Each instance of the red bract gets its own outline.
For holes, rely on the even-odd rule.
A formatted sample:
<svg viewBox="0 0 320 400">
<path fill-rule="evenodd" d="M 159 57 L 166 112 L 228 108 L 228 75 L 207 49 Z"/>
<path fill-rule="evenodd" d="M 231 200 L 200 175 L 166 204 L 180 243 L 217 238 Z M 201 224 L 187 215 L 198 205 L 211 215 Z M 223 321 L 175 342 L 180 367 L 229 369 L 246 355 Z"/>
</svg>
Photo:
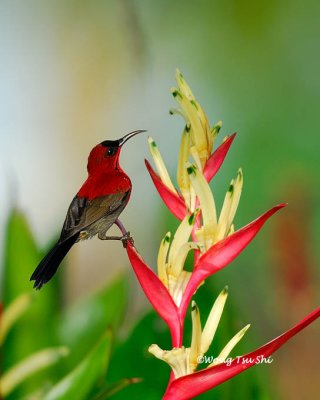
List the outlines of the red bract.
<svg viewBox="0 0 320 400">
<path fill-rule="evenodd" d="M 234 139 L 236 135 L 236 133 L 234 133 L 219 146 L 210 157 L 206 163 L 203 173 L 205 178 L 206 178 L 207 182 L 210 182 L 211 180 L 216 174 L 219 170 L 225 158 Z"/>
<path fill-rule="evenodd" d="M 167 390 L 163 398 L 165 400 L 187 400 L 199 395 L 204 392 L 209 390 L 251 367 L 261 362 L 262 357 L 267 358 L 280 348 L 290 339 L 320 316 L 320 306 L 292 328 L 276 338 L 256 350 L 252 352 L 234 359 L 229 366 L 225 363 L 205 369 L 201 371 L 173 380 L 169 385 Z"/>
<path fill-rule="evenodd" d="M 128 241 L 126 249 L 130 261 L 136 275 L 144 292 L 152 305 L 161 317 L 167 324 L 170 330 L 172 338 L 173 346 L 178 346 L 181 342 L 181 335 L 182 329 L 178 313 L 178 309 L 166 287 L 163 284 L 158 277 L 149 267 L 140 256 L 137 252 L 133 244 Z"/>
<path fill-rule="evenodd" d="M 189 303 L 192 296 L 202 282 L 209 276 L 215 273 L 219 270 L 223 268 L 236 258 L 239 254 L 253 239 L 265 223 L 273 214 L 286 205 L 287 204 L 281 204 L 274 207 L 252 222 L 234 233 L 228 237 L 218 242 L 210 248 L 198 259 L 191 277 L 186 288 L 180 308 L 180 317 L 184 317 Z"/>
<path fill-rule="evenodd" d="M 164 184 L 159 176 L 153 169 L 147 159 L 145 163 L 154 184 L 161 198 L 173 215 L 180 220 L 184 218 L 187 212 L 186 207 L 182 198 L 178 196 L 172 191 Z"/>
</svg>

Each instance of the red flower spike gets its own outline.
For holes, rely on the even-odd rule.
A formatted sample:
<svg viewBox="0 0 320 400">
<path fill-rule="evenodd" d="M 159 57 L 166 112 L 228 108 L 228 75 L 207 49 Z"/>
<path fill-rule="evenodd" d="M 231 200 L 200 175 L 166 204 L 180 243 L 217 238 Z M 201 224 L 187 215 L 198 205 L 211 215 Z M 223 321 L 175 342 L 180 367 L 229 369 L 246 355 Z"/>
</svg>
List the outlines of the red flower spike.
<svg viewBox="0 0 320 400">
<path fill-rule="evenodd" d="M 132 243 L 131 244 L 128 240 L 126 248 L 128 257 L 136 275 L 143 290 L 153 307 L 158 313 L 161 318 L 166 322 L 170 330 L 173 344 L 173 347 L 181 345 L 181 339 L 182 329 L 178 313 L 178 309 L 166 287 L 163 284 L 158 277 L 143 260 L 138 253 Z"/>
<path fill-rule="evenodd" d="M 219 146 L 210 157 L 206 163 L 203 173 L 205 178 L 208 182 L 210 182 L 212 178 L 213 178 L 220 168 L 225 158 L 234 139 L 236 135 L 236 133 L 232 135 Z"/>
<path fill-rule="evenodd" d="M 145 158 L 145 163 L 152 180 L 160 196 L 172 214 L 181 221 L 185 217 L 187 210 L 184 202 L 182 198 L 178 196 L 169 189 L 162 181 L 158 174 L 154 171 L 149 162 Z"/>
<path fill-rule="evenodd" d="M 191 399 L 203 393 L 228 380 L 258 363 L 261 363 L 262 357 L 267 358 L 280 348 L 290 339 L 299 332 L 310 324 L 320 316 L 320 307 L 319 307 L 302 320 L 295 326 L 276 338 L 254 351 L 243 356 L 236 357 L 229 366 L 225 363 L 202 370 L 193 374 L 187 375 L 172 381 L 169 385 L 163 399 L 166 400 L 186 400 Z"/>
<path fill-rule="evenodd" d="M 144 160 L 145 163 L 150 175 L 153 182 L 160 196 L 165 204 L 173 215 L 181 221 L 186 215 L 187 211 L 186 207 L 182 198 L 178 196 L 169 189 L 162 181 L 157 173 L 153 169 L 150 164 L 148 160 Z"/>
<path fill-rule="evenodd" d="M 236 258 L 241 252 L 253 239 L 265 223 L 273 214 L 286 205 L 287 204 L 281 204 L 274 207 L 255 220 L 226 238 L 220 241 L 207 250 L 198 260 L 187 286 L 180 306 L 180 318 L 184 318 L 187 308 L 194 293 L 202 282 L 209 276 L 215 273 L 219 270 L 223 268 Z"/>
</svg>

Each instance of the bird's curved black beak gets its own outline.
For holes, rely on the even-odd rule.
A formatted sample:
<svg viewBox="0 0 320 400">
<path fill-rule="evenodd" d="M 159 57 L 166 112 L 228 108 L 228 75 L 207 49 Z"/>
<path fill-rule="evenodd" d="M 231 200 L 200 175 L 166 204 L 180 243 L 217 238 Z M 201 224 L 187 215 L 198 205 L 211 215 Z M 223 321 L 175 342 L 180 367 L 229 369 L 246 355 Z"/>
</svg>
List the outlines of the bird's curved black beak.
<svg viewBox="0 0 320 400">
<path fill-rule="evenodd" d="M 138 130 L 131 132 L 127 134 L 121 138 L 119 140 L 119 146 L 121 146 L 132 137 L 136 135 L 147 131 L 145 130 Z"/>
</svg>

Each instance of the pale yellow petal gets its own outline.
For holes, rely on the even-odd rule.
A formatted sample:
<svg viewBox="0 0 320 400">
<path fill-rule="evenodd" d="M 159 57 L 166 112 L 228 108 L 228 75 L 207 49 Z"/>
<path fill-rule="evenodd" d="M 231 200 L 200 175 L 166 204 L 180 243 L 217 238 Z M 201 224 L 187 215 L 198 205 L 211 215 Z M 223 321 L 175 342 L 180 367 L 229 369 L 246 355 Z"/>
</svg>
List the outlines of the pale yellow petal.
<svg viewBox="0 0 320 400">
<path fill-rule="evenodd" d="M 228 295 L 228 289 L 226 286 L 221 292 L 215 301 L 213 305 L 205 325 L 202 333 L 201 342 L 201 354 L 205 354 L 209 348 L 211 344 L 217 329 Z"/>
<path fill-rule="evenodd" d="M 217 230 L 216 241 L 218 241 L 222 239 L 226 236 L 226 234 L 229 229 L 229 217 L 232 204 L 232 202 L 234 191 L 234 180 L 232 179 L 229 186 L 225 196 L 223 205 L 218 221 L 218 226 Z"/>
<path fill-rule="evenodd" d="M 189 359 L 189 363 L 191 371 L 193 371 L 197 368 L 198 362 L 198 358 L 200 354 L 201 350 L 201 336 L 202 338 L 201 329 L 200 312 L 195 302 L 193 300 L 192 302 L 191 314 L 192 318 L 192 336 L 190 350 Z"/>
<path fill-rule="evenodd" d="M 239 169 L 236 179 L 231 181 L 227 193 L 226 193 L 222 209 L 219 217 L 217 233 L 216 238 L 216 242 L 222 239 L 229 234 L 229 231 L 233 221 L 240 199 L 243 183 L 243 178 L 241 169 Z"/>
<path fill-rule="evenodd" d="M 176 80 L 178 84 L 179 89 L 184 96 L 189 100 L 191 104 L 193 104 L 197 111 L 201 124 L 202 128 L 207 140 L 207 158 L 211 153 L 213 143 L 213 139 L 212 135 L 210 131 L 209 123 L 206 115 L 203 109 L 197 101 L 191 90 L 191 89 L 185 80 L 183 76 L 178 69 L 176 72 Z M 197 134 L 197 132 L 194 133 Z"/>
<path fill-rule="evenodd" d="M 188 85 L 179 69 L 176 69 L 176 80 L 179 88 L 182 93 L 190 100 L 194 100 L 195 98 L 193 94 L 189 85 Z"/>
<path fill-rule="evenodd" d="M 227 344 L 220 353 L 214 362 L 207 367 L 209 367 L 224 362 L 229 355 L 230 353 L 237 344 L 243 337 L 250 326 L 250 324 L 248 324 L 235 335 Z"/>
<path fill-rule="evenodd" d="M 239 203 L 242 191 L 243 183 L 243 175 L 241 167 L 238 171 L 238 173 L 234 183 L 234 186 L 232 198 L 232 203 L 230 209 L 228 220 L 228 230 L 231 225 L 235 216 Z"/>
<path fill-rule="evenodd" d="M 166 287 L 168 287 L 167 266 L 167 258 L 168 252 L 170 245 L 171 236 L 171 232 L 167 232 L 167 233 L 163 239 L 160 244 L 157 261 L 158 271 L 158 275 L 160 279 Z"/>
<path fill-rule="evenodd" d="M 190 182 L 185 166 L 186 162 L 188 162 L 190 153 L 190 124 L 188 123 L 185 127 L 182 136 L 180 145 L 180 149 L 178 162 L 177 175 L 177 181 L 182 195 L 189 210 L 190 208 Z"/>
<path fill-rule="evenodd" d="M 173 261 L 176 257 L 181 247 L 188 241 L 194 225 L 197 216 L 199 212 L 199 208 L 191 214 L 187 213 L 185 217 L 180 224 L 174 236 L 171 244 L 170 251 L 168 256 L 168 260 L 169 268 L 173 265 Z"/>
<path fill-rule="evenodd" d="M 206 131 L 201 122 L 198 111 L 198 106 L 194 100 L 189 100 L 179 89 L 174 88 L 171 90 L 173 95 L 180 105 L 190 123 L 191 127 L 191 139 L 193 143 L 197 148 L 201 161 L 203 166 L 209 156 L 208 149 L 208 145 Z"/>
<path fill-rule="evenodd" d="M 156 168 L 163 183 L 172 191 L 176 194 L 178 195 L 176 190 L 172 182 L 161 155 L 155 142 L 150 136 L 148 139 L 149 147 L 150 151 L 155 163 L 156 167 Z"/>
<path fill-rule="evenodd" d="M 180 248 L 177 252 L 172 260 L 172 264 L 170 266 L 170 271 L 173 275 L 178 276 L 180 276 L 179 275 L 183 269 L 187 256 L 190 250 L 195 249 L 199 249 L 199 245 L 197 243 L 191 242 L 185 242 Z"/>
<path fill-rule="evenodd" d="M 169 111 L 169 114 L 172 115 L 178 115 L 182 116 L 186 123 L 189 123 L 187 118 L 184 112 L 180 109 L 175 108 L 171 108 Z"/>
<path fill-rule="evenodd" d="M 190 153 L 195 162 L 196 165 L 199 170 L 202 171 L 202 167 L 200 157 L 198 152 L 196 146 L 191 146 L 190 149 Z M 187 172 L 185 167 L 186 163 L 185 162 L 184 167 L 185 170 L 187 174 Z"/>
<path fill-rule="evenodd" d="M 203 175 L 196 166 L 189 163 L 187 163 L 187 171 L 189 175 L 191 183 L 199 199 L 200 204 L 202 213 L 203 225 L 205 231 L 205 235 L 213 238 L 216 231 L 217 223 L 216 209 L 214 199 L 209 185 L 205 179 Z"/>
<path fill-rule="evenodd" d="M 182 270 L 178 277 L 169 274 L 169 291 L 177 307 L 180 307 L 182 299 L 184 292 L 192 274 L 193 273 L 183 270 Z"/>
</svg>

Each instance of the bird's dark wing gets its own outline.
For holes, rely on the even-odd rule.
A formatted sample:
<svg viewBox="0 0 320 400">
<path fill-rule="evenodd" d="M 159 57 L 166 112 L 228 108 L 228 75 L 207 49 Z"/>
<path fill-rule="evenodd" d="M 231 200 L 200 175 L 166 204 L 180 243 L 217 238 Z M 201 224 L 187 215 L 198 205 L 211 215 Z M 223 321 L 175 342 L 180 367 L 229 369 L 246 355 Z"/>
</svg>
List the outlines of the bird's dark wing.
<svg viewBox="0 0 320 400">
<path fill-rule="evenodd" d="M 106 221 L 110 227 L 113 224 L 127 203 L 130 192 L 120 192 L 103 196 L 90 200 L 84 197 L 75 196 L 70 205 L 68 210 L 59 241 L 62 242 L 86 229 L 90 226 L 102 218 L 110 216 L 110 221 Z"/>
</svg>

